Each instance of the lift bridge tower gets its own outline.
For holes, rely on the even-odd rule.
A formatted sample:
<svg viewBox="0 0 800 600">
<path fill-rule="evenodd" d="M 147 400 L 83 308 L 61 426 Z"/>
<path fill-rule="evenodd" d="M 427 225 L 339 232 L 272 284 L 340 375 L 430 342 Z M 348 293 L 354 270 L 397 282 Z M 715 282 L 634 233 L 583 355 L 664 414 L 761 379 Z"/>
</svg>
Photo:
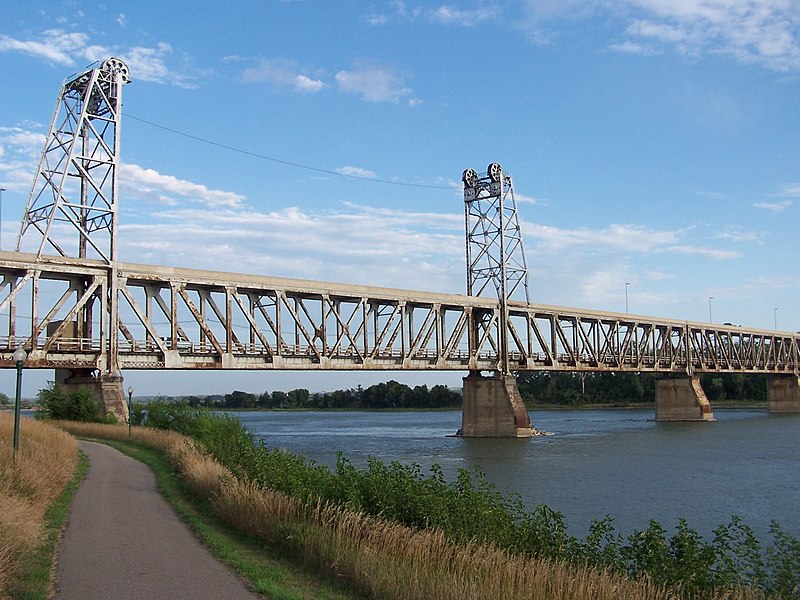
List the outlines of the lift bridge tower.
<svg viewBox="0 0 800 600">
<path fill-rule="evenodd" d="M 467 295 L 476 296 L 495 293 L 500 304 L 499 321 L 494 323 L 488 314 L 475 319 L 475 330 L 469 333 L 478 339 L 496 332 L 498 353 L 497 371 L 488 378 L 475 371 L 464 379 L 464 406 L 461 436 L 501 436 L 524 437 L 532 435 L 529 416 L 518 391 L 515 378 L 511 372 L 509 356 L 509 312 L 508 303 L 513 295 L 529 304 L 528 275 L 512 180 L 499 163 L 490 163 L 485 175 L 480 177 L 474 169 L 466 169 L 462 175 L 465 209 L 467 281 Z"/>
<path fill-rule="evenodd" d="M 70 77 L 63 83 L 22 220 L 16 249 L 35 252 L 38 260 L 49 253 L 68 258 L 97 260 L 108 269 L 108 276 L 99 287 L 91 281 L 74 279 L 70 292 L 78 295 L 77 310 L 66 319 L 48 325 L 55 337 L 91 339 L 93 325 L 101 328 L 101 343 L 109 345 L 109 351 L 97 369 L 58 369 L 55 381 L 62 385 L 92 388 L 104 401 L 106 409 L 127 418 L 127 410 L 122 391 L 122 382 L 117 363 L 117 332 L 119 327 L 117 270 L 118 210 L 118 174 L 120 166 L 120 133 L 123 87 L 131 80 L 128 67 L 121 59 L 111 57 L 81 73 Z M 93 303 L 101 304 L 100 323 L 92 323 Z"/>
</svg>

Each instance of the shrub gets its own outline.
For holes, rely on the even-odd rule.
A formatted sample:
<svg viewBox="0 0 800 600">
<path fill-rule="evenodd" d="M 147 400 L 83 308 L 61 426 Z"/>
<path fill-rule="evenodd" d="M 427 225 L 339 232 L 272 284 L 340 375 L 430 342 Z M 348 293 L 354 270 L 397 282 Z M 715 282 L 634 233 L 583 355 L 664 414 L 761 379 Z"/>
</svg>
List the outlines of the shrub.
<svg viewBox="0 0 800 600">
<path fill-rule="evenodd" d="M 100 402 L 96 400 L 90 391 L 86 389 L 72 389 L 68 391 L 54 384 L 50 384 L 48 388 L 41 390 L 38 394 L 38 409 L 35 417 L 42 419 L 67 420 L 86 422 L 94 422 L 115 423 L 117 418 L 113 415 L 106 415 L 104 408 Z"/>
</svg>

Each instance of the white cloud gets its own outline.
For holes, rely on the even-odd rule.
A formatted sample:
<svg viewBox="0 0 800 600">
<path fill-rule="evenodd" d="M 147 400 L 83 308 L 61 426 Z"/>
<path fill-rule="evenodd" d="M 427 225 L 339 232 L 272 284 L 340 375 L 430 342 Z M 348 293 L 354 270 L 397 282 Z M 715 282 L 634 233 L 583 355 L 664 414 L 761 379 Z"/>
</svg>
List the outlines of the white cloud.
<svg viewBox="0 0 800 600">
<path fill-rule="evenodd" d="M 174 53 L 171 45 L 165 42 L 160 42 L 153 47 L 136 46 L 126 49 L 118 47 L 110 47 L 89 43 L 90 39 L 88 34 L 79 32 L 67 32 L 57 29 L 45 30 L 37 39 L 24 40 L 16 39 L 4 35 L 0 37 L 0 52 L 22 52 L 58 64 L 72 66 L 101 61 L 111 56 L 117 56 L 127 63 L 133 79 L 157 83 L 167 83 L 186 88 L 195 88 L 196 84 L 194 77 L 169 68 L 166 60 Z"/>
<path fill-rule="evenodd" d="M 800 70 L 800 5 L 794 0 L 628 0 L 616 3 L 609 3 L 602 0 L 565 0 L 561 2 L 546 0 L 525 0 L 523 21 L 534 39 L 546 41 L 548 37 L 547 23 L 554 20 L 579 19 L 602 13 L 621 23 L 628 38 L 609 47 L 615 51 L 641 54 L 654 53 L 662 49 L 672 49 L 680 54 L 696 57 L 712 54 L 727 55 L 744 64 L 756 64 L 775 71 L 784 72 Z"/>
<path fill-rule="evenodd" d="M 373 179 L 377 179 L 377 174 L 370 170 L 357 167 L 349 166 L 345 166 L 340 168 L 336 169 L 337 172 L 343 175 L 362 178 Z"/>
<path fill-rule="evenodd" d="M 343 70 L 336 73 L 335 78 L 341 92 L 357 94 L 364 100 L 370 102 L 387 102 L 398 103 L 405 98 L 416 105 L 419 101 L 410 97 L 414 90 L 406 86 L 402 78 L 392 68 L 375 64 L 360 64 L 355 69 L 347 71 Z"/>
<path fill-rule="evenodd" d="M 612 44 L 609 47 L 610 50 L 617 52 L 636 55 L 647 56 L 658 54 L 658 52 L 651 47 L 636 43 L 628 40 L 624 42 Z"/>
<path fill-rule="evenodd" d="M 305 74 L 291 61 L 283 59 L 262 59 L 257 67 L 245 69 L 242 75 L 242 80 L 249 83 L 258 82 L 267 82 L 279 87 L 288 87 L 303 93 L 315 93 L 321 91 L 326 85 L 321 79 Z"/>
<path fill-rule="evenodd" d="M 425 13 L 430 20 L 447 25 L 458 25 L 468 27 L 473 27 L 498 16 L 500 11 L 498 6 L 490 5 L 475 9 L 461 9 L 452 5 L 442 5 L 436 8 L 430 9 Z"/>
<path fill-rule="evenodd" d="M 20 40 L 4 35 L 0 35 L 0 52 L 18 52 L 46 60 L 53 63 L 69 66 L 75 65 L 75 55 L 80 56 L 79 50 L 86 46 L 88 39 L 87 34 L 75 32 L 70 33 L 57 29 L 43 31 L 39 39 Z"/>
<path fill-rule="evenodd" d="M 143 168 L 135 164 L 123 164 L 120 173 L 120 185 L 123 193 L 153 202 L 169 206 L 179 205 L 180 200 L 202 204 L 210 208 L 237 208 L 243 201 L 245 196 L 232 192 L 209 189 L 204 185 L 183 180 L 171 175 L 164 175 L 152 169 Z"/>
<path fill-rule="evenodd" d="M 767 210 L 777 214 L 782 212 L 789 208 L 794 202 L 790 200 L 783 200 L 785 201 L 773 202 L 760 202 L 753 205 L 754 207 Z"/>
<path fill-rule="evenodd" d="M 677 245 L 663 248 L 660 252 L 683 254 L 694 255 L 714 261 L 728 260 L 741 257 L 743 253 L 736 251 L 690 245 Z"/>
</svg>

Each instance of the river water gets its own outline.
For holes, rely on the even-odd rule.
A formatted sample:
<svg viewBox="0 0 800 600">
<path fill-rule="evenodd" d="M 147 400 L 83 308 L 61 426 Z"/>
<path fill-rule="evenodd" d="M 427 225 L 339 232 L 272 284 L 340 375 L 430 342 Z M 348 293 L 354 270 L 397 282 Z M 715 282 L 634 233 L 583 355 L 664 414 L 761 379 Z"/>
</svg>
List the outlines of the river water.
<svg viewBox="0 0 800 600">
<path fill-rule="evenodd" d="M 559 410 L 530 413 L 534 426 L 555 435 L 530 439 L 469 439 L 450 437 L 461 426 L 461 412 L 313 412 L 241 412 L 236 415 L 270 447 L 283 447 L 332 467 L 339 450 L 357 466 L 363 466 L 370 455 L 385 462 L 419 463 L 425 472 L 434 462 L 441 465 L 447 478 L 453 478 L 460 468 L 478 466 L 502 493 L 519 495 L 528 509 L 543 503 L 564 514 L 570 534 L 584 536 L 592 519 L 612 515 L 617 530 L 625 534 L 647 527 L 649 519 L 656 519 L 670 532 L 682 517 L 704 535 L 734 515 L 741 516 L 763 542 L 770 542 L 769 523 L 775 518 L 786 532 L 800 536 L 800 415 L 772 415 L 764 410 L 715 409 L 716 423 L 655 423 L 652 410 Z"/>
</svg>

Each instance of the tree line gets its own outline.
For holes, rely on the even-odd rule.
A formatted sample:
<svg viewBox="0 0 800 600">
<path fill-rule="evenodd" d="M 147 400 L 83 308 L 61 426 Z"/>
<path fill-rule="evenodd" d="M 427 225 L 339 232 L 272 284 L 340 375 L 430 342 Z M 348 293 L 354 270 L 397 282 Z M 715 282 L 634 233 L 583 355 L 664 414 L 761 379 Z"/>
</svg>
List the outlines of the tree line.
<svg viewBox="0 0 800 600">
<path fill-rule="evenodd" d="M 289 391 L 266 391 L 259 395 L 242 391 L 234 391 L 228 394 L 202 397 L 196 396 L 186 396 L 183 400 L 193 407 L 202 407 L 232 409 L 414 409 L 437 408 L 456 408 L 461 406 L 462 397 L 460 392 L 441 385 L 435 385 L 429 389 L 426 384 L 413 387 L 392 380 L 363 388 L 359 386 L 354 389 L 342 389 L 331 392 L 312 393 L 302 388 Z"/>
<path fill-rule="evenodd" d="M 313 393 L 303 388 L 257 394 L 238 390 L 224 395 L 188 396 L 181 399 L 191 406 L 224 409 L 436 409 L 461 408 L 462 392 L 442 385 L 412 387 L 392 380 L 364 388 L 360 386 L 350 389 Z M 652 373 L 524 371 L 517 373 L 518 388 L 526 405 L 552 405 L 567 406 L 605 404 L 653 403 L 655 394 L 655 378 L 666 376 Z M 727 400 L 766 401 L 766 375 L 748 375 L 736 373 L 710 373 L 701 375 L 701 383 L 711 403 Z"/>
<path fill-rule="evenodd" d="M 653 403 L 655 399 L 655 380 L 666 375 L 644 372 L 568 372 L 546 371 L 525 371 L 518 373 L 517 383 L 521 395 L 526 404 L 543 404 L 564 405 Z M 712 403 L 727 400 L 766 402 L 766 375 L 733 373 L 706 373 L 699 376 L 708 400 Z"/>
</svg>

